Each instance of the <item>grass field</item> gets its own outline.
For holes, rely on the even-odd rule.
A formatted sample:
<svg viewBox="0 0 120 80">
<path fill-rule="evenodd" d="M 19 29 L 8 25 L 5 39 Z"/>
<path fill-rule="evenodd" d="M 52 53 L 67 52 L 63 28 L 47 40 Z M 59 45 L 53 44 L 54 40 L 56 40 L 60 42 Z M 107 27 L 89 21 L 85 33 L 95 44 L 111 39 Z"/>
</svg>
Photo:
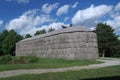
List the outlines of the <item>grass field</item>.
<svg viewBox="0 0 120 80">
<path fill-rule="evenodd" d="M 40 74 L 36 74 L 24 75 L 12 77 L 4 78 L 0 78 L 0 80 L 120 80 L 120 65 L 118 66 L 114 66 L 108 67 L 97 69 L 82 70 L 78 71 L 72 71 L 62 72 L 50 73 Z"/>
<path fill-rule="evenodd" d="M 40 69 L 47 68 L 60 68 L 74 66 L 80 66 L 92 64 L 98 64 L 103 62 L 92 60 L 69 60 L 55 59 L 41 58 L 40 58 L 38 63 L 34 63 L 20 64 L 0 64 L 0 71 L 10 70 L 23 69 L 29 69 L 42 68 Z"/>
</svg>

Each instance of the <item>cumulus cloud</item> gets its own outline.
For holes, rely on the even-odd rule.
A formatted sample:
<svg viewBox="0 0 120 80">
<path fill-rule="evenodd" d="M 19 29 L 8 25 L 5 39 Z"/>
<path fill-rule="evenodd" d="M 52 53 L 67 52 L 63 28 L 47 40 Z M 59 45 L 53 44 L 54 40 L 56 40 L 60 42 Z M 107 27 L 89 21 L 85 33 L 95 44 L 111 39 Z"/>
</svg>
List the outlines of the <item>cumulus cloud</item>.
<svg viewBox="0 0 120 80">
<path fill-rule="evenodd" d="M 0 20 L 0 27 L 3 23 L 3 20 Z"/>
<path fill-rule="evenodd" d="M 41 28 L 38 27 L 47 22 L 51 22 L 54 21 L 49 15 L 41 14 L 42 15 L 38 15 L 36 14 L 40 11 L 36 9 L 34 10 L 30 10 L 24 13 L 19 17 L 12 20 L 6 25 L 6 29 L 9 30 L 13 29 L 20 33 L 21 35 L 25 35 L 26 33 L 30 33 L 32 36 L 34 33 L 35 32 Z"/>
<path fill-rule="evenodd" d="M 120 11 L 120 1 L 115 7 L 116 12 L 117 11 Z"/>
<path fill-rule="evenodd" d="M 19 3 L 25 3 L 23 4 L 28 3 L 31 1 L 29 0 L 7 0 L 5 1 L 12 2 L 13 1 Z"/>
<path fill-rule="evenodd" d="M 68 20 L 69 19 L 71 18 L 69 17 L 65 17 L 64 20 L 64 22 Z"/>
<path fill-rule="evenodd" d="M 106 23 L 111 26 L 114 27 L 112 28 L 116 30 L 114 31 L 120 31 L 120 1 L 111 12 L 110 15 L 111 18 L 103 22 Z"/>
<path fill-rule="evenodd" d="M 72 6 L 72 8 L 76 8 L 78 4 L 78 2 L 74 2 L 76 3 Z"/>
<path fill-rule="evenodd" d="M 44 25 L 39 29 L 46 29 L 48 31 L 49 28 L 54 28 L 56 30 L 62 29 L 61 25 L 66 25 L 62 22 L 55 22 L 53 23 L 48 25 Z"/>
<path fill-rule="evenodd" d="M 92 5 L 88 8 L 83 10 L 78 10 L 74 16 L 73 15 L 72 22 L 74 24 L 80 24 L 87 23 L 91 24 L 101 17 L 105 15 L 106 14 L 111 11 L 112 7 L 113 6 L 102 5 L 96 6 Z"/>
<path fill-rule="evenodd" d="M 68 12 L 70 6 L 69 5 L 65 5 L 61 7 L 57 10 L 57 11 L 56 15 L 59 16 L 63 14 L 69 13 Z"/>
<path fill-rule="evenodd" d="M 42 10 L 44 13 L 49 14 L 50 12 L 58 7 L 59 3 L 55 3 L 51 5 L 50 6 L 47 2 L 47 4 L 45 4 L 42 6 Z"/>
<path fill-rule="evenodd" d="M 107 24 L 112 26 L 115 30 L 119 30 L 120 32 L 120 16 L 116 16 L 116 18 L 115 16 L 113 20 L 108 20 L 104 22 L 107 23 Z"/>
<path fill-rule="evenodd" d="M 35 32 L 39 30 L 45 29 L 47 32 L 49 29 L 50 28 L 55 28 L 53 29 L 58 30 L 62 29 L 61 25 L 66 25 L 62 22 L 56 22 L 52 23 L 48 25 L 44 25 L 40 27 L 36 28 L 37 27 L 34 27 L 28 32 L 27 33 L 31 33 L 29 34 L 34 35 Z M 25 30 L 21 30 L 23 31 L 21 32 L 26 34 L 26 32 Z"/>
</svg>

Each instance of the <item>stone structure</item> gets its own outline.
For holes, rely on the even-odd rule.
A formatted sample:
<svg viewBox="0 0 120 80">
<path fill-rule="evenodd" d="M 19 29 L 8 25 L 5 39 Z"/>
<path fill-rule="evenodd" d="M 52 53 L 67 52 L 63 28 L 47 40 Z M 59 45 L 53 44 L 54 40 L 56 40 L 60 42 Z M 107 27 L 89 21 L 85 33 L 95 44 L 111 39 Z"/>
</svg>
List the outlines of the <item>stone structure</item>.
<svg viewBox="0 0 120 80">
<path fill-rule="evenodd" d="M 67 28 L 55 31 L 40 35 L 25 39 L 21 41 L 16 44 L 16 55 L 19 56 L 25 56 L 30 54 L 34 54 L 40 57 L 49 58 L 54 58 L 71 59 L 73 60 L 78 59 L 82 59 L 80 60 L 87 59 L 94 59 L 98 58 L 98 51 L 97 38 L 96 33 L 90 30 L 83 27 L 69 27 L 71 28 Z"/>
</svg>

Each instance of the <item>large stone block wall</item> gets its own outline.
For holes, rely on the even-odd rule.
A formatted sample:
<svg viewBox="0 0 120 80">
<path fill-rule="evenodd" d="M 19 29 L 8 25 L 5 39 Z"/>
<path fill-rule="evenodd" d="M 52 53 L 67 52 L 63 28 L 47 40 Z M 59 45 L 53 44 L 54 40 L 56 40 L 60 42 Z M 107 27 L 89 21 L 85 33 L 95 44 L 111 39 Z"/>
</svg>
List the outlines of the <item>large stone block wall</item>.
<svg viewBox="0 0 120 80">
<path fill-rule="evenodd" d="M 26 39 L 21 41 L 16 44 L 16 55 L 19 56 L 25 56 L 30 54 L 34 54 L 40 57 L 49 58 L 54 58 L 71 59 L 82 59 L 80 60 L 85 59 L 94 59 L 98 58 L 98 49 L 96 33 L 93 32 L 87 29 L 81 28 L 82 27 L 77 28 L 73 28 L 74 27 L 70 28 L 64 29 L 57 31 L 51 32 L 46 34 L 40 35 L 30 38 Z"/>
</svg>

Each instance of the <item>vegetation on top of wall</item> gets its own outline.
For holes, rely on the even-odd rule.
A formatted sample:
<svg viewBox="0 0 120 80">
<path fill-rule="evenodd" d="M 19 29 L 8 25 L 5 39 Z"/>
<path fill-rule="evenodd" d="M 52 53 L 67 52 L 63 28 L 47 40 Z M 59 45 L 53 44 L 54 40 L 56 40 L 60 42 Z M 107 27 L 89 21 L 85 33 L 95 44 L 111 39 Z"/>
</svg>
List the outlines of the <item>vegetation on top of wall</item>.
<svg viewBox="0 0 120 80">
<path fill-rule="evenodd" d="M 36 35 L 34 36 L 46 33 L 46 30 L 44 29 L 40 30 L 35 32 L 37 33 L 33 34 Z"/>
<path fill-rule="evenodd" d="M 25 38 L 29 38 L 32 37 L 29 33 L 25 35 Z"/>
<path fill-rule="evenodd" d="M 49 28 L 48 32 L 56 31 L 55 30 L 55 29 L 51 27 L 52 28 Z"/>
</svg>

